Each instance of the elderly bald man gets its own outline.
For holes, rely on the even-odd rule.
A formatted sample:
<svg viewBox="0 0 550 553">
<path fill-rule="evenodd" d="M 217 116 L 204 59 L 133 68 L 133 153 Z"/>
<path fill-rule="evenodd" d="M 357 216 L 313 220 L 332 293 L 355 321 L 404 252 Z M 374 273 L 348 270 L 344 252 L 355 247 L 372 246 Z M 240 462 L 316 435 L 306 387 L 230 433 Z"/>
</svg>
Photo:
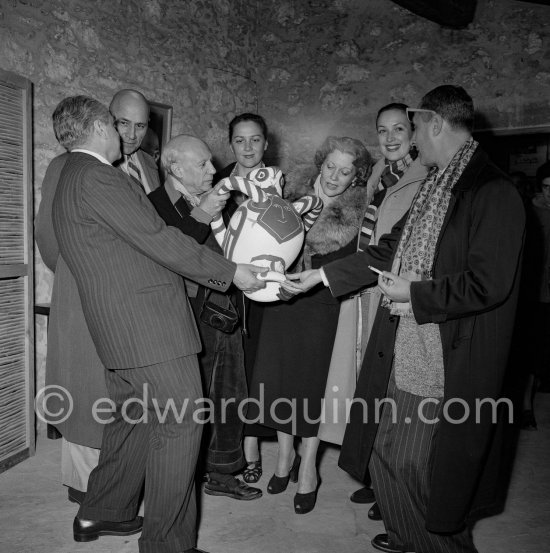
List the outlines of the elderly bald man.
<svg viewBox="0 0 550 553">
<path fill-rule="evenodd" d="M 205 486 L 205 494 L 224 496 L 239 500 L 252 500 L 261 497 L 262 493 L 260 489 L 249 486 L 233 475 L 245 465 L 241 442 L 243 423 L 239 416 L 238 409 L 239 403 L 247 398 L 247 389 L 243 346 L 240 325 L 231 332 L 223 332 L 202 321 L 200 315 L 206 299 L 226 309 L 231 309 L 243 305 L 242 296 L 236 288 L 232 288 L 226 293 L 212 291 L 206 296 L 206 288 L 187 281 L 187 289 L 200 333 L 203 348 L 199 356 L 199 361 L 204 389 L 214 408 L 212 422 L 206 430 L 208 434 L 204 469 L 208 474 L 208 481 Z M 171 139 L 162 151 L 161 163 L 166 175 L 165 184 L 149 194 L 149 198 L 167 225 L 174 226 L 197 241 L 220 253 L 221 249 L 212 235 L 209 224 L 214 216 L 224 210 L 224 216 L 228 216 L 232 203 L 225 209 L 229 194 L 219 195 L 219 185 L 212 189 L 212 181 L 215 171 L 208 146 L 198 138 L 183 134 Z"/>
</svg>

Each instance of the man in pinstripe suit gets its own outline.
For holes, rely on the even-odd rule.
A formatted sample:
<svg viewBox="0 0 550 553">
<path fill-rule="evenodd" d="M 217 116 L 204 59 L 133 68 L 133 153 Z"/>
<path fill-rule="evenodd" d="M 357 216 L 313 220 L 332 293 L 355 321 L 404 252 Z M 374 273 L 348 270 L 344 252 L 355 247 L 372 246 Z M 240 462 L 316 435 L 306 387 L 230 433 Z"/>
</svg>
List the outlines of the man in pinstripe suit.
<svg viewBox="0 0 550 553">
<path fill-rule="evenodd" d="M 51 214 L 52 205 L 62 168 L 68 158 L 66 153 L 51 161 L 42 184 L 42 199 L 36 220 L 35 237 L 44 261 L 56 275 L 52 296 L 50 320 L 48 327 L 48 345 L 46 375 L 46 383 L 63 386 L 72 396 L 75 408 L 67 419 L 55 426 L 62 435 L 62 483 L 68 487 L 68 497 L 70 501 L 81 503 L 86 492 L 89 475 L 98 462 L 103 426 L 94 419 L 91 407 L 97 398 L 107 397 L 103 375 L 104 368 L 99 358 L 85 322 L 75 282 L 63 259 L 59 255 Z M 161 186 L 156 160 L 142 149 L 148 132 L 149 105 L 145 97 L 136 90 L 123 89 L 114 95 L 109 108 L 114 117 L 123 155 L 116 166 L 130 176 L 129 163 L 138 169 L 136 174 L 146 193 Z M 78 370 L 75 369 L 75 360 L 79 361 Z"/>
<path fill-rule="evenodd" d="M 140 553 L 169 553 L 196 552 L 196 510 L 193 478 L 202 428 L 193 418 L 192 407 L 202 394 L 197 359 L 200 343 L 181 275 L 216 290 L 225 290 L 233 281 L 240 289 L 255 290 L 265 285 L 254 276 L 263 268 L 235 264 L 201 246 L 178 230 L 166 226 L 156 213 L 137 181 L 112 167 L 111 163 L 120 157 L 120 141 L 108 109 L 97 101 L 82 95 L 62 100 L 53 114 L 54 128 L 58 140 L 71 154 L 62 172 L 53 205 L 53 220 L 60 251 L 76 280 L 86 321 L 99 356 L 106 369 L 105 376 L 111 403 L 109 423 L 105 425 L 98 467 L 91 474 L 87 494 L 73 525 L 75 541 L 92 541 L 103 535 L 129 535 L 143 530 L 139 543 Z M 136 516 L 142 487 L 147 511 L 145 521 Z"/>
</svg>

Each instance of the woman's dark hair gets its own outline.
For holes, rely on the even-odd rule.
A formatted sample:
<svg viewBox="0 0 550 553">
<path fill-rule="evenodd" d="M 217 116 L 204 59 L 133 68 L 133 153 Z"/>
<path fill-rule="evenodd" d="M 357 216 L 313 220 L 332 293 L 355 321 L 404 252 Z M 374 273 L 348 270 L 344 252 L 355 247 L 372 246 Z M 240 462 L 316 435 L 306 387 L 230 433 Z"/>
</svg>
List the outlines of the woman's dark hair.
<svg viewBox="0 0 550 553">
<path fill-rule="evenodd" d="M 348 137 L 343 137 L 329 136 L 317 151 L 314 160 L 316 166 L 319 171 L 327 156 L 335 150 L 339 150 L 340 152 L 349 154 L 355 157 L 353 164 L 356 167 L 357 171 L 355 184 L 359 186 L 365 186 L 372 170 L 373 160 L 370 154 L 362 142 L 356 139 Z"/>
<path fill-rule="evenodd" d="M 247 121 L 251 121 L 257 123 L 260 127 L 262 131 L 263 136 L 267 141 L 267 136 L 268 132 L 267 125 L 265 121 L 262 116 L 256 114 L 250 113 L 244 113 L 234 117 L 229 124 L 229 143 L 232 140 L 234 132 L 235 126 L 239 123 Z"/>
<path fill-rule="evenodd" d="M 381 114 L 388 111 L 395 110 L 403 112 L 404 113 L 406 118 L 406 110 L 408 107 L 406 104 L 402 103 L 391 103 L 384 106 L 378 110 L 376 118 L 376 126 L 378 125 L 378 121 L 379 119 Z"/>
</svg>

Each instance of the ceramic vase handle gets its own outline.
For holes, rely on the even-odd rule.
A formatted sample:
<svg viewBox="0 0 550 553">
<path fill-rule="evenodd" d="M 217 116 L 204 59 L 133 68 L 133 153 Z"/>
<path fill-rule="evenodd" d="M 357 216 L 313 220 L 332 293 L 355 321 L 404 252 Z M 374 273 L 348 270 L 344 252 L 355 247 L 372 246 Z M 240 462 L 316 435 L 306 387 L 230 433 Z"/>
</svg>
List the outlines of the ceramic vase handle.
<svg viewBox="0 0 550 553">
<path fill-rule="evenodd" d="M 241 192 L 255 202 L 264 202 L 266 198 L 266 194 L 254 184 L 254 182 L 247 178 L 236 176 L 233 176 L 224 178 L 218 192 L 220 195 L 225 194 L 231 191 L 237 191 Z M 226 227 L 221 213 L 218 213 L 210 223 L 212 231 L 219 245 L 223 247 L 223 242 L 226 231 Z"/>
<path fill-rule="evenodd" d="M 297 213 L 301 215 L 306 233 L 311 227 L 321 212 L 323 207 L 323 202 L 319 197 L 312 195 L 306 195 L 296 201 L 292 204 Z"/>
</svg>

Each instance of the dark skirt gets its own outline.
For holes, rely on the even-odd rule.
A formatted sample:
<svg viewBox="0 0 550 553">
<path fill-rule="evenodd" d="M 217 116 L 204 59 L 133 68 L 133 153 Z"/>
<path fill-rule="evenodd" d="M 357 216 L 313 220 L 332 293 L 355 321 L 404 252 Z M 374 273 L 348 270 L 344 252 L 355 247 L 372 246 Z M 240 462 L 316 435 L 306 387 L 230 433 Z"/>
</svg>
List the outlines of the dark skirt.
<svg viewBox="0 0 550 553">
<path fill-rule="evenodd" d="M 261 407 L 260 422 L 266 426 L 290 434 L 303 437 L 317 436 L 324 394 L 338 320 L 340 303 L 332 298 L 328 289 L 323 288 L 307 295 L 295 297 L 291 302 L 274 304 L 265 309 L 253 378 L 250 397 L 259 400 Z M 250 416 L 254 410 L 249 408 Z"/>
</svg>

